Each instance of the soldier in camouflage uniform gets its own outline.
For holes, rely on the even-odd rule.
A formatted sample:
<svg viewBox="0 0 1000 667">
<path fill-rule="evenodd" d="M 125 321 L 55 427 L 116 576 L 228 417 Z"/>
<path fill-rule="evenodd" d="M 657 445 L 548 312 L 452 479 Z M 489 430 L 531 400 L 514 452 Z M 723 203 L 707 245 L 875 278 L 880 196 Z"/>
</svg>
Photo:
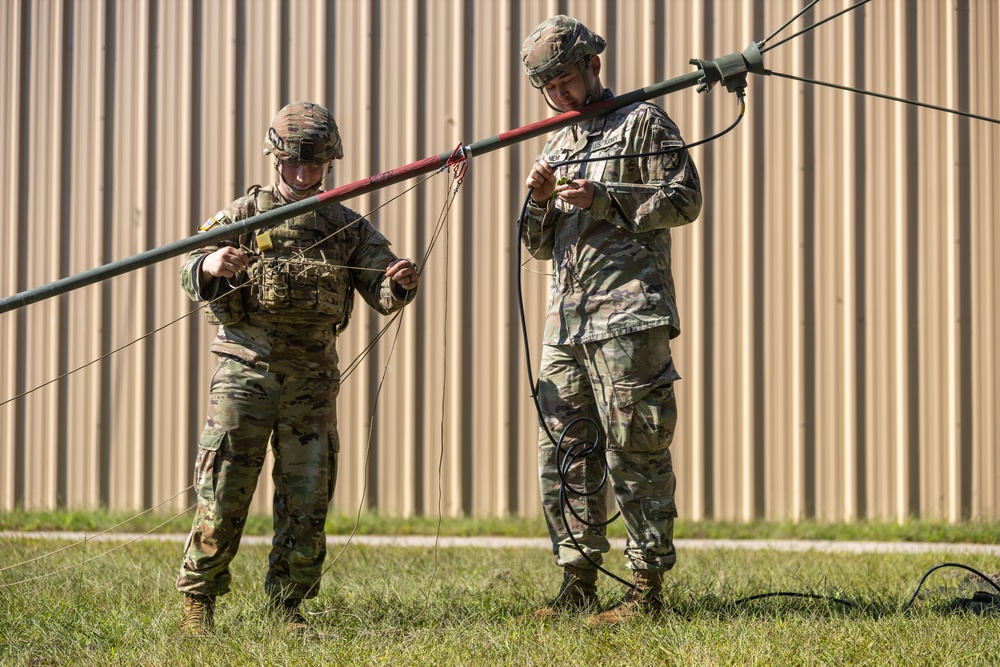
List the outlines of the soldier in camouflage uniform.
<svg viewBox="0 0 1000 667">
<path fill-rule="evenodd" d="M 538 439 L 541 499 L 558 565 L 564 568 L 563 584 L 556 598 L 534 613 L 545 617 L 566 610 L 595 610 L 597 569 L 610 546 L 602 525 L 607 516 L 605 495 L 566 494 L 581 521 L 566 512 L 571 533 L 565 530 L 560 502 L 560 462 L 594 440 L 597 427 L 604 434 L 605 447 L 575 459 L 565 472 L 566 483 L 578 491 L 592 491 L 600 484 L 606 466 L 628 535 L 625 552 L 632 575 L 632 587 L 618 605 L 587 620 L 596 626 L 662 610 L 660 595 L 663 573 L 674 565 L 675 478 L 669 449 L 677 417 L 673 383 L 678 380 L 669 343 L 680 331 L 671 266 L 671 228 L 692 222 L 699 214 L 702 201 L 699 176 L 674 123 L 661 108 L 649 103 L 635 103 L 607 115 L 558 130 L 549 140 L 525 181 L 531 192 L 520 239 L 533 258 L 553 260 L 553 275 L 545 326 L 537 393 L 547 428 L 557 440 L 570 423 L 576 421 L 559 448 L 542 428 Z M 560 15 L 542 22 L 525 40 L 520 53 L 529 79 L 553 109 L 564 113 L 614 96 L 599 79 L 605 40 L 574 19 Z M 558 165 L 562 162 L 587 158 L 609 158 L 580 164 Z M 652 152 L 659 154 L 645 157 L 615 157 Z"/>
<path fill-rule="evenodd" d="M 269 445 L 274 454 L 274 535 L 264 587 L 274 609 L 299 630 L 305 623 L 298 609 L 303 598 L 316 596 L 325 556 L 325 523 L 336 480 L 339 448 L 335 402 L 341 385 L 336 343 L 351 314 L 355 290 L 377 312 L 389 315 L 414 299 L 419 278 L 414 263 L 391 253 L 387 239 L 356 213 L 337 203 L 292 218 L 265 231 L 241 235 L 234 244 L 212 245 L 190 253 L 181 271 L 182 286 L 193 301 L 208 301 L 209 322 L 220 325 L 212 349 L 219 361 L 211 385 L 207 422 L 200 436 L 194 482 L 199 501 L 176 585 L 186 598 L 181 631 L 204 635 L 211 627 L 216 597 L 230 590 L 230 563 L 237 552 L 250 503 Z M 332 115 L 322 106 L 306 102 L 287 105 L 276 115 L 264 141 L 264 153 L 275 156 L 275 184 L 254 187 L 201 226 L 201 231 L 240 220 L 318 194 L 332 160 L 343 158 L 341 139 Z"/>
</svg>

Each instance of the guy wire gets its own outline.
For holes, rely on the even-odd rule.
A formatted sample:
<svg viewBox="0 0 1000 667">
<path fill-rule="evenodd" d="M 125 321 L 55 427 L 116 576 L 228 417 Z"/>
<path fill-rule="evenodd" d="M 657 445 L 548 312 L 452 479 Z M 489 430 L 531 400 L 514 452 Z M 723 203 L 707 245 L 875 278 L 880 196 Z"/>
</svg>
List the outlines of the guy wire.
<svg viewBox="0 0 1000 667">
<path fill-rule="evenodd" d="M 421 271 L 442 232 L 445 232 L 445 257 L 443 273 L 444 295 L 442 378 L 441 418 L 439 424 L 440 444 L 437 473 L 438 477 L 437 510 L 438 514 L 433 551 L 434 559 L 430 580 L 435 579 L 437 571 L 440 534 L 443 518 L 443 486 L 442 482 L 445 446 L 445 417 L 447 397 L 448 349 L 449 295 L 448 282 L 450 266 L 450 254 L 448 250 L 450 226 L 444 224 L 450 219 L 450 211 L 462 182 L 462 178 L 455 178 L 455 186 L 449 186 L 449 193 L 446 197 L 446 206 L 439 215 L 436 226 L 421 263 Z"/>
<path fill-rule="evenodd" d="M 138 514 L 122 521 L 104 530 L 87 537 L 83 539 L 37 557 L 0 568 L 0 572 L 2 572 L 38 561 L 61 552 L 86 543 L 111 532 L 124 525 L 158 508 L 174 499 L 192 489 L 194 485 L 190 485 L 176 494 Z"/>
<path fill-rule="evenodd" d="M 873 97 L 902 103 L 910 105 L 997 124 L 1000 124 L 1000 119 L 993 118 L 962 111 L 902 98 L 837 84 L 776 72 L 768 71 L 768 75 L 800 82 L 822 86 Z"/>
<path fill-rule="evenodd" d="M 310 590 L 321 582 L 326 573 L 337 563 L 352 543 L 359 527 L 367 491 L 368 475 L 368 468 L 370 460 L 373 427 L 378 400 L 401 327 L 403 311 L 399 311 L 379 332 L 375 338 L 353 362 L 341 377 L 341 382 L 357 368 L 359 360 L 369 352 L 394 322 L 399 322 L 390 347 L 376 393 L 376 403 L 373 408 L 369 429 L 369 436 L 366 448 L 364 468 L 365 473 L 360 502 L 357 510 L 355 524 L 345 543 L 329 564 L 325 566 L 319 577 Z M 422 273 L 439 236 L 450 218 L 450 212 L 458 190 L 458 184 L 453 188 L 449 185 L 449 191 L 438 217 L 431 239 L 419 263 L 418 272 Z M 443 466 L 444 451 L 443 426 L 443 403 L 441 424 L 442 440 L 438 469 L 439 477 L 439 518 L 435 537 L 433 578 L 436 572 L 438 548 L 441 524 L 440 501 L 441 484 L 440 477 Z M 309 615 L 323 615 L 333 610 L 307 611 Z M 446 262 L 445 279 L 447 282 L 447 262 L 450 254 L 445 250 Z M 434 173 L 441 173 L 445 167 Z M 447 305 L 447 288 L 445 294 Z"/>
<path fill-rule="evenodd" d="M 766 70 L 765 75 L 773 76 L 859 94 L 901 103 L 992 123 L 1000 124 L 1000 120 L 993 118 L 920 102 L 908 99 L 837 84 Z M 866 4 L 872 0 L 859 0 L 861 1 L 836 13 L 766 48 L 759 48 L 762 54 L 783 44 Z M 766 39 L 758 43 L 758 47 L 762 47 L 776 34 L 799 16 L 819 1 L 815 0 L 807 6 Z"/>
<path fill-rule="evenodd" d="M 132 544 L 142 539 L 158 530 L 173 521 L 183 516 L 195 508 L 197 505 L 193 505 L 149 530 L 109 550 L 75 563 L 66 566 L 51 572 L 14 582 L 4 584 L 0 584 L 0 589 L 12 587 L 50 577 L 63 572 L 80 567 L 90 562 L 109 555 L 114 552 Z M 182 493 L 186 492 L 189 489 L 185 489 Z"/>
<path fill-rule="evenodd" d="M 175 324 L 208 306 L 214 300 L 205 303 L 198 307 L 144 334 L 135 339 L 62 374 L 0 402 L 0 407 L 24 397 L 49 385 L 55 383 L 110 357 L 115 354 Z M 220 299 L 226 295 L 222 295 L 217 299 Z"/>
<path fill-rule="evenodd" d="M 814 0 L 790 18 L 780 27 L 759 43 L 758 46 L 761 47 L 767 42 L 793 22 L 812 7 L 817 4 L 820 0 Z"/>
<path fill-rule="evenodd" d="M 791 35 L 784 39 L 766 48 L 760 48 L 761 55 L 762 54 L 810 31 L 842 15 L 858 8 L 872 0 L 861 0 L 861 1 L 834 14 L 827 18 L 815 23 L 800 31 Z M 819 0 L 815 0 L 813 3 L 804 9 L 792 19 L 796 18 L 807 10 Z M 771 38 L 769 36 L 765 41 L 758 44 L 759 47 L 763 47 L 764 43 Z M 771 37 L 775 36 L 772 33 Z"/>
</svg>

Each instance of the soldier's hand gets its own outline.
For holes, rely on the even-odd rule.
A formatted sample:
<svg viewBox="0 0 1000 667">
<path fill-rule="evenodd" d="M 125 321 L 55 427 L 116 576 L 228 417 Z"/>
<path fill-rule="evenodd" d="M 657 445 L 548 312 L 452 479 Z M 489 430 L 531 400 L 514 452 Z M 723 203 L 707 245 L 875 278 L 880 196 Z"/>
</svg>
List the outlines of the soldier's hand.
<svg viewBox="0 0 1000 667">
<path fill-rule="evenodd" d="M 556 186 L 555 170 L 549 164 L 545 159 L 539 159 L 534 164 L 525 182 L 526 186 L 530 188 L 534 188 L 531 193 L 532 199 L 540 206 L 546 206 L 551 193 L 555 190 Z"/>
<path fill-rule="evenodd" d="M 584 179 L 576 179 L 563 184 L 555 186 L 555 191 L 560 199 L 571 205 L 584 209 L 588 209 L 592 206 L 593 202 L 595 188 L 592 181 Z"/>
<path fill-rule="evenodd" d="M 386 275 L 394 284 L 398 285 L 405 290 L 412 290 L 416 288 L 419 282 L 419 273 L 415 264 L 411 260 L 402 258 L 394 261 L 386 270 Z"/>
<path fill-rule="evenodd" d="M 205 257 L 201 265 L 202 279 L 208 277 L 212 278 L 216 277 L 231 278 L 241 271 L 245 269 L 249 262 L 249 258 L 245 252 L 239 248 L 228 246 L 223 246 Z"/>
</svg>

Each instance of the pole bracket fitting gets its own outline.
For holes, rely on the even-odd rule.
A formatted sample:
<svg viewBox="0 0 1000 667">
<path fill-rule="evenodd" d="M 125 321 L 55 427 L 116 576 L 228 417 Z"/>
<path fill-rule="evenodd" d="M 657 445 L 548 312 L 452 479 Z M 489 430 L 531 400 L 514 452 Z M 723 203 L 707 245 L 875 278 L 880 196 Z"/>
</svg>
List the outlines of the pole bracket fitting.
<svg viewBox="0 0 1000 667">
<path fill-rule="evenodd" d="M 754 41 L 741 53 L 734 53 L 712 60 L 690 59 L 689 63 L 702 70 L 704 75 L 699 81 L 697 92 L 707 92 L 717 83 L 722 83 L 729 92 L 743 92 L 747 85 L 747 73 L 753 73 L 763 75 L 767 73 L 763 66 L 762 55 L 758 44 Z"/>
</svg>

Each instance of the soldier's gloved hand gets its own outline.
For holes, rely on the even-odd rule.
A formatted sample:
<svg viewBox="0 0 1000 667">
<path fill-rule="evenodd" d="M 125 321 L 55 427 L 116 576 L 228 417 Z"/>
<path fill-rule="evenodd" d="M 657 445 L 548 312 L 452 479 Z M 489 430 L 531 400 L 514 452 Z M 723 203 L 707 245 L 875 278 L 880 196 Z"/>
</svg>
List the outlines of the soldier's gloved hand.
<svg viewBox="0 0 1000 667">
<path fill-rule="evenodd" d="M 409 259 L 400 258 L 390 264 L 386 271 L 386 275 L 394 285 L 396 285 L 405 290 L 415 290 L 419 282 L 419 273 L 415 264 Z"/>
</svg>

